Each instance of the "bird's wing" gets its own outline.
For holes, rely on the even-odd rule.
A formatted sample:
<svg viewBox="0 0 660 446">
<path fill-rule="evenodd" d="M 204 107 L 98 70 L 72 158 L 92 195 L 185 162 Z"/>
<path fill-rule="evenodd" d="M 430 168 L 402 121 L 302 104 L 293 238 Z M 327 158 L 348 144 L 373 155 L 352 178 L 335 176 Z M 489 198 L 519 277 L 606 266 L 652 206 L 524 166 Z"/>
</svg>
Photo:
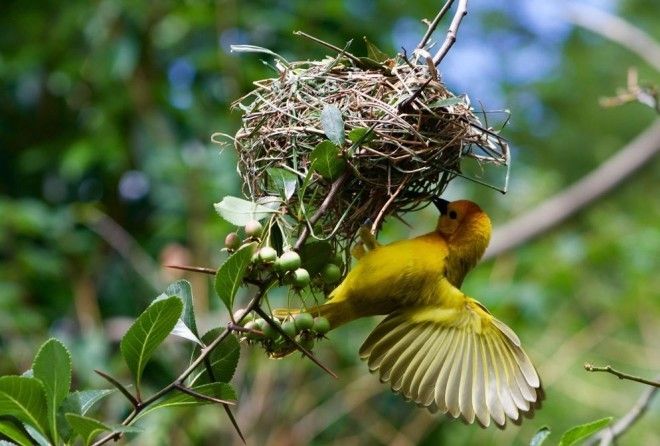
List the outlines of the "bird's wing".
<svg viewBox="0 0 660 446">
<path fill-rule="evenodd" d="M 524 415 L 531 416 L 544 397 L 538 373 L 521 347 L 520 340 L 512 330 L 494 317 L 478 301 L 464 296 L 463 305 L 450 308 L 434 307 L 420 307 L 394 312 L 382 321 L 367 338 L 360 350 L 361 357 L 367 361 L 370 371 L 378 373 L 382 382 L 389 382 L 393 391 L 432 411 L 448 412 L 454 417 L 462 416 L 469 424 L 477 420 L 484 428 L 493 420 L 498 427 L 503 428 L 509 419 L 518 424 Z"/>
</svg>

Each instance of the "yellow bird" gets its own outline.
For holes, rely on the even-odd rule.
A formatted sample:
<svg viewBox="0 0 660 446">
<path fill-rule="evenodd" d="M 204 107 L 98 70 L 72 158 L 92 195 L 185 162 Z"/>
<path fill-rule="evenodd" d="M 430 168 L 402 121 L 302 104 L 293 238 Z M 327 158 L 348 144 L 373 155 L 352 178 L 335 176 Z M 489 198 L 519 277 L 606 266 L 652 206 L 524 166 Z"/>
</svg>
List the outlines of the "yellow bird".
<svg viewBox="0 0 660 446">
<path fill-rule="evenodd" d="M 472 423 L 476 420 L 486 428 L 492 420 L 500 428 L 504 428 L 508 419 L 518 424 L 524 416 L 531 417 L 543 398 L 543 392 L 538 374 L 515 333 L 492 315 L 482 304 L 459 290 L 466 275 L 483 255 L 491 237 L 491 222 L 486 213 L 475 203 L 465 200 L 450 202 L 436 198 L 435 203 L 441 214 L 436 228 L 433 232 L 411 239 L 379 246 L 371 234 L 362 234 L 364 244 L 370 251 L 358 250 L 359 261 L 342 282 L 330 295 L 328 302 L 307 311 L 327 317 L 333 328 L 358 318 L 375 315 L 388 315 L 368 337 L 360 349 L 360 357 L 367 361 L 370 371 L 378 374 L 381 381 L 389 383 L 393 391 L 433 412 L 439 411 Z"/>
</svg>

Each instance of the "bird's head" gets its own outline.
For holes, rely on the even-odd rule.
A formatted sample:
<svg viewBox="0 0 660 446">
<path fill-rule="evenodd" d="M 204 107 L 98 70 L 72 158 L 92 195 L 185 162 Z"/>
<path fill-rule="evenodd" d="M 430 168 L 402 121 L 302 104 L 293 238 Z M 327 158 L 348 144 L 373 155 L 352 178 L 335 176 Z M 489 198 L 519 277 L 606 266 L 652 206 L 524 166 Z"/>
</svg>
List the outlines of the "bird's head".
<svg viewBox="0 0 660 446">
<path fill-rule="evenodd" d="M 459 251 L 472 262 L 476 262 L 483 254 L 489 242 L 491 234 L 491 225 L 490 218 L 476 203 L 466 200 L 461 200 L 450 202 L 436 197 L 433 201 L 440 212 L 440 215 L 436 229 L 447 241 L 454 250 Z"/>
</svg>

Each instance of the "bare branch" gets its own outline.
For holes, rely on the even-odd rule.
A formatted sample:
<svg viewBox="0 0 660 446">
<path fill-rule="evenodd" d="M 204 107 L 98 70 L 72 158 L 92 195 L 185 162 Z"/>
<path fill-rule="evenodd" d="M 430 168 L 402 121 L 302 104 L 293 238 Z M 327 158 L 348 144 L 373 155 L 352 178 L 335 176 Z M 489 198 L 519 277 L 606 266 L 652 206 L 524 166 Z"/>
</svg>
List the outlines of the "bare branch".
<svg viewBox="0 0 660 446">
<path fill-rule="evenodd" d="M 491 258 L 517 247 L 558 225 L 612 189 L 636 171 L 648 163 L 660 150 L 660 118 L 649 127 L 599 167 L 569 187 L 543 202 L 535 208 L 503 225 L 493 232 L 493 240 L 485 254 L 484 259 Z"/>
<path fill-rule="evenodd" d="M 433 58 L 433 62 L 435 66 L 438 66 L 455 42 L 457 37 L 458 29 L 464 16 L 467 14 L 467 0 L 459 0 L 456 12 L 448 30 L 447 36 L 442 46 L 438 51 Z"/>
<path fill-rule="evenodd" d="M 585 443 L 588 446 L 592 446 L 598 444 L 601 446 L 608 446 L 614 444 L 617 438 L 626 432 L 643 416 L 648 409 L 655 395 L 658 393 L 659 387 L 648 387 L 642 394 L 628 412 L 616 422 L 612 425 L 607 427 L 598 434 Z M 660 381 L 660 375 L 655 378 Z"/>
<path fill-rule="evenodd" d="M 592 365 L 588 363 L 584 365 L 585 370 L 591 372 L 606 372 L 612 374 L 616 376 L 620 379 L 625 379 L 649 385 L 655 387 L 660 387 L 660 381 L 647 380 L 647 379 L 621 372 L 613 368 L 609 365 L 601 367 Z"/>
<path fill-rule="evenodd" d="M 425 34 L 421 40 L 418 44 L 416 48 L 421 49 L 425 47 L 429 40 L 431 36 L 446 13 L 453 4 L 454 0 L 447 0 L 444 5 L 430 24 Z"/>
<path fill-rule="evenodd" d="M 642 30 L 619 17 L 597 8 L 578 2 L 566 2 L 565 16 L 567 20 L 617 43 L 636 54 L 651 66 L 660 72 L 660 44 Z"/>
</svg>

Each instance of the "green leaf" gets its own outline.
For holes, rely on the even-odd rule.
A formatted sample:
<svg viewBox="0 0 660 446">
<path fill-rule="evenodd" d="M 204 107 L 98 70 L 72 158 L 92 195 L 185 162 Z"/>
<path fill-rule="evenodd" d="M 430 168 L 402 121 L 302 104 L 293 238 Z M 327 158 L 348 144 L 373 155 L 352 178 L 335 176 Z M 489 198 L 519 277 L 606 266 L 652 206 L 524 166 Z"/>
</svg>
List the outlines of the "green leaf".
<svg viewBox="0 0 660 446">
<path fill-rule="evenodd" d="M 55 442 L 59 439 L 57 419 L 57 411 L 61 403 L 67 398 L 71 383 L 72 369 L 72 365 L 70 353 L 66 347 L 57 339 L 51 338 L 42 345 L 35 357 L 32 368 L 34 377 L 40 380 L 44 387 L 46 398 L 48 417 L 51 435 Z"/>
<path fill-rule="evenodd" d="M 240 346 L 236 336 L 230 335 L 221 342 L 212 352 L 209 358 L 215 382 L 228 382 L 232 379 L 238 364 L 240 353 Z M 207 346 L 225 330 L 221 327 L 217 327 L 206 333 L 202 338 L 203 341 Z M 204 367 L 191 381 L 195 385 L 205 384 L 211 382 Z M 199 355 L 199 349 L 194 353 Z"/>
<path fill-rule="evenodd" d="M 327 241 L 311 241 L 303 246 L 300 251 L 302 265 L 309 273 L 311 277 L 319 273 L 332 257 L 332 246 Z"/>
<path fill-rule="evenodd" d="M 0 434 L 5 436 L 20 446 L 32 446 L 32 442 L 28 436 L 24 432 L 24 431 L 10 421 L 8 420 L 0 420 Z"/>
<path fill-rule="evenodd" d="M 104 432 L 111 431 L 110 427 L 95 419 L 88 417 L 72 413 L 68 413 L 64 416 L 76 434 L 80 435 L 83 439 L 85 445 L 91 444 L 95 437 Z"/>
<path fill-rule="evenodd" d="M 298 176 L 295 174 L 285 169 L 274 167 L 266 170 L 267 173 L 277 190 L 286 202 L 294 195 L 298 182 Z"/>
<path fill-rule="evenodd" d="M 551 431 L 547 426 L 545 426 L 540 429 L 537 432 L 531 440 L 530 442 L 530 446 L 541 446 L 547 438 L 550 435 Z"/>
<path fill-rule="evenodd" d="M 34 427 L 39 433 L 46 434 L 48 425 L 46 396 L 43 384 L 37 378 L 18 376 L 4 376 L 0 378 L 0 414 L 12 416 L 29 425 Z"/>
<path fill-rule="evenodd" d="M 276 212 L 275 210 L 263 205 L 246 200 L 231 196 L 225 196 L 219 203 L 215 203 L 214 207 L 216 211 L 223 219 L 232 224 L 238 226 L 243 226 L 251 220 L 261 220 Z"/>
<path fill-rule="evenodd" d="M 121 353 L 135 379 L 136 387 L 140 385 L 142 373 L 146 364 L 155 350 L 165 339 L 170 333 L 176 324 L 183 310 L 182 300 L 177 297 L 171 297 L 154 303 L 147 308 L 136 320 L 123 337 L 120 344 Z"/>
<path fill-rule="evenodd" d="M 69 395 L 63 404 L 65 407 L 69 408 L 68 412 L 83 415 L 87 413 L 97 402 L 116 391 L 115 389 L 102 389 L 98 390 L 90 390 L 76 391 L 69 394 Z"/>
<path fill-rule="evenodd" d="M 373 131 L 370 131 L 370 129 L 362 127 L 356 127 L 350 131 L 348 137 L 351 142 L 356 145 L 367 143 L 374 139 L 375 136 Z"/>
<path fill-rule="evenodd" d="M 252 256 L 258 243 L 254 242 L 243 246 L 230 256 L 218 270 L 215 277 L 215 291 L 231 313 L 233 310 L 233 304 L 236 293 L 242 284 L 243 279 L 246 271 L 251 262 Z"/>
<path fill-rule="evenodd" d="M 191 395 L 181 392 L 172 393 L 158 402 L 148 407 L 134 419 L 137 420 L 150 413 L 156 410 L 164 408 L 183 407 L 199 406 L 204 405 L 213 404 L 211 401 L 199 399 Z M 218 382 L 197 386 L 191 388 L 196 392 L 205 395 L 228 401 L 232 400 L 236 400 L 236 393 L 230 384 Z"/>
<path fill-rule="evenodd" d="M 606 426 L 612 421 L 613 417 L 607 417 L 592 422 L 576 426 L 570 429 L 563 434 L 559 442 L 559 446 L 570 446 L 575 444 L 581 440 L 586 438 L 592 435 Z"/>
<path fill-rule="evenodd" d="M 363 37 L 365 44 L 367 48 L 367 54 L 368 58 L 373 60 L 379 63 L 385 62 L 387 60 L 391 57 L 385 53 L 376 46 L 365 37 Z"/>
<path fill-rule="evenodd" d="M 164 293 L 168 296 L 178 296 L 183 301 L 183 306 L 182 319 L 184 323 L 192 332 L 195 336 L 199 337 L 194 311 L 192 291 L 190 282 L 186 280 L 179 280 L 169 285 Z"/>
<path fill-rule="evenodd" d="M 325 140 L 317 145 L 310 155 L 313 169 L 326 179 L 333 180 L 340 176 L 346 168 L 346 160 L 340 157 L 340 151 L 338 147 L 330 141 Z"/>
<path fill-rule="evenodd" d="M 334 105 L 325 105 L 321 113 L 320 120 L 321 118 L 321 124 L 324 132 L 330 141 L 339 146 L 343 145 L 345 140 L 344 127 L 344 123 L 340 109 Z"/>
<path fill-rule="evenodd" d="M 429 108 L 433 109 L 434 108 L 446 107 L 450 106 L 464 103 L 464 102 L 463 98 L 459 97 L 449 97 L 447 98 L 435 101 L 430 104 L 429 103 Z"/>
</svg>

